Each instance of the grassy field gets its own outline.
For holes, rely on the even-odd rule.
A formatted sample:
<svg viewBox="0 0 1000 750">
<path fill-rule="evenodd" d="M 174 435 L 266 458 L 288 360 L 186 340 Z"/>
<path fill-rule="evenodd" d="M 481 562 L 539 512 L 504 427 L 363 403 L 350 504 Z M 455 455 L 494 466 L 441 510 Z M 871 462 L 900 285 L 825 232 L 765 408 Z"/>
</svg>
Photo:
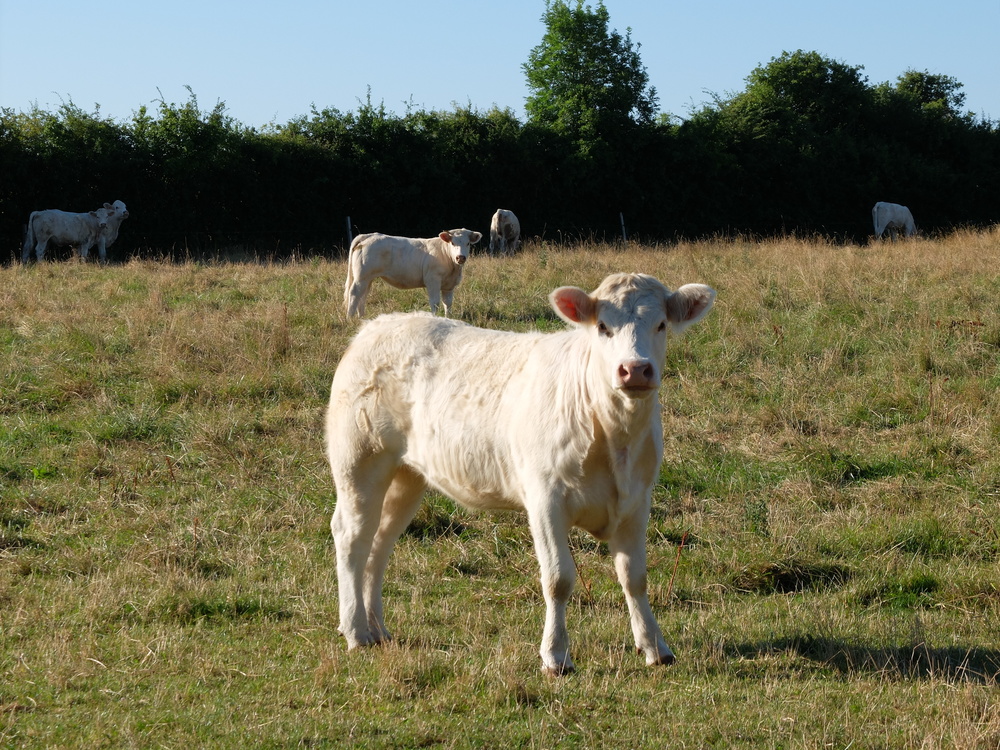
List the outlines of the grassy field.
<svg viewBox="0 0 1000 750">
<path fill-rule="evenodd" d="M 323 454 L 321 424 L 332 372 L 354 329 L 341 312 L 344 264 L 320 260 L 275 264 L 133 262 L 109 267 L 62 262 L 0 268 L 0 747 L 995 748 L 1000 744 L 1000 230 L 867 246 L 841 245 L 818 240 L 724 241 L 654 247 L 532 245 L 513 260 L 473 256 L 455 299 L 454 315 L 485 327 L 552 330 L 562 326 L 546 303 L 549 290 L 565 283 L 592 289 L 609 271 L 647 271 L 673 287 L 697 280 L 714 286 L 720 297 L 708 319 L 671 344 L 661 393 L 666 448 L 649 534 L 651 601 L 678 664 L 650 669 L 632 650 L 627 614 L 605 547 L 581 533 L 571 538 L 580 575 L 568 619 L 578 672 L 562 680 L 543 676 L 537 654 L 544 610 L 527 525 L 515 514 L 470 514 L 433 494 L 395 551 L 386 581 L 387 625 L 400 639 L 388 647 L 348 653 L 338 635 L 335 566 L 328 521 L 336 501 Z M 426 295 L 375 285 L 368 313 L 426 308 Z"/>
</svg>

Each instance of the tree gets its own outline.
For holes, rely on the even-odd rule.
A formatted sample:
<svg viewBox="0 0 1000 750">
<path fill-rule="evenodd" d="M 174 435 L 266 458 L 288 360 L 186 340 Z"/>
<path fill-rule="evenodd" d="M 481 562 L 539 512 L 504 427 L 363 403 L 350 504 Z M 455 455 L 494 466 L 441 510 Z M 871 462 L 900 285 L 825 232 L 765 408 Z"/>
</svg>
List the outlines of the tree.
<svg viewBox="0 0 1000 750">
<path fill-rule="evenodd" d="M 630 29 L 623 35 L 609 29 L 609 12 L 601 1 L 594 10 L 579 0 L 572 8 L 566 0 L 548 0 L 542 19 L 547 30 L 541 43 L 533 49 L 523 67 L 531 93 L 526 101 L 526 110 L 532 123 L 550 127 L 562 134 L 587 142 L 620 133 L 630 125 L 652 125 L 657 109 L 657 95 L 640 60 L 638 43 L 633 43 Z"/>
<path fill-rule="evenodd" d="M 909 97 L 921 106 L 928 113 L 935 112 L 947 117 L 963 117 L 962 109 L 967 95 L 960 90 L 964 87 L 956 78 L 947 75 L 933 74 L 926 71 L 920 72 L 910 68 L 897 78 L 896 90 L 902 94 Z"/>
</svg>

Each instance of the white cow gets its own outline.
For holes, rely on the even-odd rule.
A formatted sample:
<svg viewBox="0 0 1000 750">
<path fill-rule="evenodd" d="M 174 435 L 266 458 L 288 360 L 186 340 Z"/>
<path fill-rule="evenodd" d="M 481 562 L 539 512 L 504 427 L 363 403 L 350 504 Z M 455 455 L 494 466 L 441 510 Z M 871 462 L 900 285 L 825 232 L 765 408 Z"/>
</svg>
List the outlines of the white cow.
<svg viewBox="0 0 1000 750">
<path fill-rule="evenodd" d="M 884 232 L 888 230 L 892 239 L 896 238 L 898 230 L 902 230 L 906 237 L 913 236 L 916 232 L 914 220 L 910 211 L 906 206 L 885 202 L 877 202 L 872 209 L 873 222 L 876 239 L 881 238 Z"/>
<path fill-rule="evenodd" d="M 428 239 L 416 239 L 373 233 L 358 235 L 350 245 L 344 302 L 348 317 L 360 317 L 364 315 L 365 305 L 371 282 L 379 276 L 392 286 L 403 289 L 427 288 L 431 312 L 435 313 L 443 299 L 445 317 L 452 303 L 454 291 L 461 279 L 464 265 L 469 256 L 470 246 L 479 242 L 483 234 L 467 229 L 453 229 Z"/>
<path fill-rule="evenodd" d="M 109 247 L 117 240 L 121 223 L 130 215 L 124 202 L 120 200 L 116 200 L 112 205 L 105 203 L 103 207 L 97 210 L 99 217 L 102 213 L 107 219 L 107 225 L 105 243 L 105 247 Z"/>
<path fill-rule="evenodd" d="M 576 287 L 560 287 L 550 294 L 551 305 L 572 328 L 558 333 L 515 333 L 481 329 L 422 313 L 384 315 L 366 323 L 346 350 L 334 375 L 326 421 L 326 446 L 338 497 L 331 525 L 336 550 L 341 630 L 350 649 L 391 639 L 383 620 L 382 583 L 392 546 L 417 512 L 424 489 L 431 486 L 470 508 L 526 510 L 540 567 L 542 589 L 547 609 L 540 651 L 544 671 L 558 675 L 573 670 L 565 617 L 576 574 L 567 535 L 576 526 L 607 542 L 628 604 L 635 644 L 649 664 L 671 664 L 675 657 L 664 641 L 647 597 L 645 545 L 652 490 L 662 458 L 662 432 L 658 394 L 668 331 L 678 332 L 703 318 L 714 303 L 715 291 L 701 284 L 688 284 L 673 293 L 650 275 L 618 274 L 607 277 L 591 295 Z"/>
<path fill-rule="evenodd" d="M 123 201 L 117 200 L 112 204 L 105 203 L 103 207 L 86 213 L 72 213 L 54 209 L 31 212 L 21 260 L 26 263 L 33 247 L 38 262 L 42 260 L 49 242 L 62 246 L 70 246 L 76 248 L 83 259 L 88 257 L 90 248 L 96 245 L 102 262 L 106 261 L 106 250 L 117 238 L 121 223 L 130 215 Z"/>
<path fill-rule="evenodd" d="M 516 252 L 520 243 L 520 222 L 512 211 L 505 209 L 497 209 L 492 218 L 491 222 L 489 250 L 491 254 L 499 253 L 504 254 Z"/>
</svg>

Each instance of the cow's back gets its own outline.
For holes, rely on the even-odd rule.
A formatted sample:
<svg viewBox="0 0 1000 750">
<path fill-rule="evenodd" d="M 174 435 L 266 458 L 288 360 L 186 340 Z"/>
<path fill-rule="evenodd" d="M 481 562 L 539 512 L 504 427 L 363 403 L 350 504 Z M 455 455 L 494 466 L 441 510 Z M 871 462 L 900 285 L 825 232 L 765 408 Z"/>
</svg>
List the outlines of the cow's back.
<svg viewBox="0 0 1000 750">
<path fill-rule="evenodd" d="M 32 212 L 31 218 L 34 234 L 39 241 L 51 241 L 61 245 L 71 245 L 76 246 L 95 239 L 100 229 L 96 218 L 87 213 L 78 213 L 68 212 L 56 209 Z"/>
<path fill-rule="evenodd" d="M 358 237 L 352 245 L 351 255 L 355 278 L 370 277 L 381 277 L 389 284 L 398 288 L 409 289 L 424 287 L 424 269 L 429 253 L 424 240 L 373 233 Z"/>
<path fill-rule="evenodd" d="M 516 333 L 486 330 L 423 313 L 382 315 L 365 324 L 346 351 L 335 373 L 327 419 L 328 451 L 346 455 L 388 447 L 438 489 L 470 507 L 520 507 L 522 493 L 510 468 L 516 461 L 516 433 L 539 428 L 546 420 L 543 414 L 533 413 L 534 425 L 512 425 L 517 411 L 527 407 L 525 400 L 535 398 L 521 383 L 536 379 L 535 371 L 549 369 L 538 360 L 546 358 L 544 343 L 559 335 Z"/>
</svg>

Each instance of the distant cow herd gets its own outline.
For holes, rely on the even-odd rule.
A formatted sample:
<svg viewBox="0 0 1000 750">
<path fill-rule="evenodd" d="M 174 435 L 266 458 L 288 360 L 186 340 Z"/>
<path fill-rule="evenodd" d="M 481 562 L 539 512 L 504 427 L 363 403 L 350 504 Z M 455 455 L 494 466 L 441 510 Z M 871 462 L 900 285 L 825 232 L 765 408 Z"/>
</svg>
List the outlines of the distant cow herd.
<svg viewBox="0 0 1000 750">
<path fill-rule="evenodd" d="M 343 302 L 348 319 L 363 317 L 370 285 L 376 277 L 402 289 L 427 288 L 430 312 L 384 314 L 362 324 L 335 369 L 325 421 L 325 448 L 337 494 L 331 527 L 335 547 L 341 632 L 350 650 L 391 640 L 383 615 L 382 585 L 393 545 L 415 516 L 426 488 L 433 488 L 469 508 L 525 511 L 538 560 L 546 611 L 539 652 L 544 672 L 559 676 L 574 670 L 565 615 L 576 576 L 569 540 L 570 529 L 579 528 L 606 542 L 627 604 L 634 644 L 649 665 L 670 665 L 675 659 L 653 614 L 647 594 L 646 538 L 653 491 L 663 454 L 659 393 L 668 337 L 702 320 L 713 306 L 717 292 L 702 283 L 686 284 L 673 291 L 651 276 L 638 273 L 610 274 L 591 292 L 569 285 L 552 290 L 548 302 L 568 328 L 558 333 L 519 333 L 482 329 L 447 318 L 472 246 L 482 240 L 482 233 L 460 227 L 424 240 L 373 233 L 356 236 L 349 249 Z M 36 211 L 30 215 L 21 260 L 43 260 L 48 243 L 73 246 L 84 259 L 95 246 L 102 262 L 128 213 L 122 200 L 90 212 Z M 875 237 L 915 234 L 913 216 L 905 206 L 879 202 L 872 209 Z M 521 224 L 510 210 L 498 209 L 491 220 L 489 250 L 501 255 L 518 251 Z"/>
<path fill-rule="evenodd" d="M 373 279 L 380 277 L 400 288 L 427 287 L 432 309 L 436 310 L 440 302 L 436 302 L 434 289 L 440 272 L 441 294 L 452 293 L 461 276 L 439 262 L 430 262 L 438 270 L 422 275 L 421 283 L 415 283 L 416 274 L 412 267 L 387 269 L 384 274 L 375 270 L 390 255 L 406 255 L 412 263 L 423 253 L 429 258 L 444 258 L 444 251 L 439 247 L 434 247 L 433 238 L 426 240 L 374 234 L 359 235 L 351 244 L 348 262 L 348 288 L 345 292 L 345 306 L 351 307 L 349 300 L 351 284 L 357 284 L 351 316 L 362 316 L 367 289 Z M 23 263 L 27 263 L 33 250 L 37 261 L 43 261 L 48 245 L 74 248 L 82 259 L 87 259 L 90 248 L 97 247 L 100 262 L 106 262 L 107 249 L 117 239 L 120 226 L 129 213 L 121 199 L 112 204 L 104 203 L 102 208 L 82 213 L 73 213 L 55 209 L 33 211 L 28 218 L 21 257 Z M 896 203 L 879 202 L 871 209 L 875 236 L 879 240 L 887 231 L 893 240 L 901 233 L 908 238 L 917 232 L 910 208 Z M 508 209 L 498 208 L 491 218 L 489 253 L 503 255 L 516 253 L 521 243 L 521 227 L 517 216 Z M 467 244 L 475 244 L 482 238 L 480 233 L 462 229 L 439 234 L 443 243 L 463 246 L 465 236 L 477 236 Z M 465 252 L 454 255 L 456 265 L 462 265 L 468 258 L 468 246 L 464 244 Z M 366 266 L 364 258 L 377 255 L 384 260 Z M 457 232 L 461 239 L 456 243 L 444 237 Z M 393 281 L 395 273 L 404 272 L 405 280 Z M 446 315 L 451 299 L 446 298 L 444 304 Z M 390 246 L 402 249 L 397 252 L 389 250 Z"/>
</svg>

